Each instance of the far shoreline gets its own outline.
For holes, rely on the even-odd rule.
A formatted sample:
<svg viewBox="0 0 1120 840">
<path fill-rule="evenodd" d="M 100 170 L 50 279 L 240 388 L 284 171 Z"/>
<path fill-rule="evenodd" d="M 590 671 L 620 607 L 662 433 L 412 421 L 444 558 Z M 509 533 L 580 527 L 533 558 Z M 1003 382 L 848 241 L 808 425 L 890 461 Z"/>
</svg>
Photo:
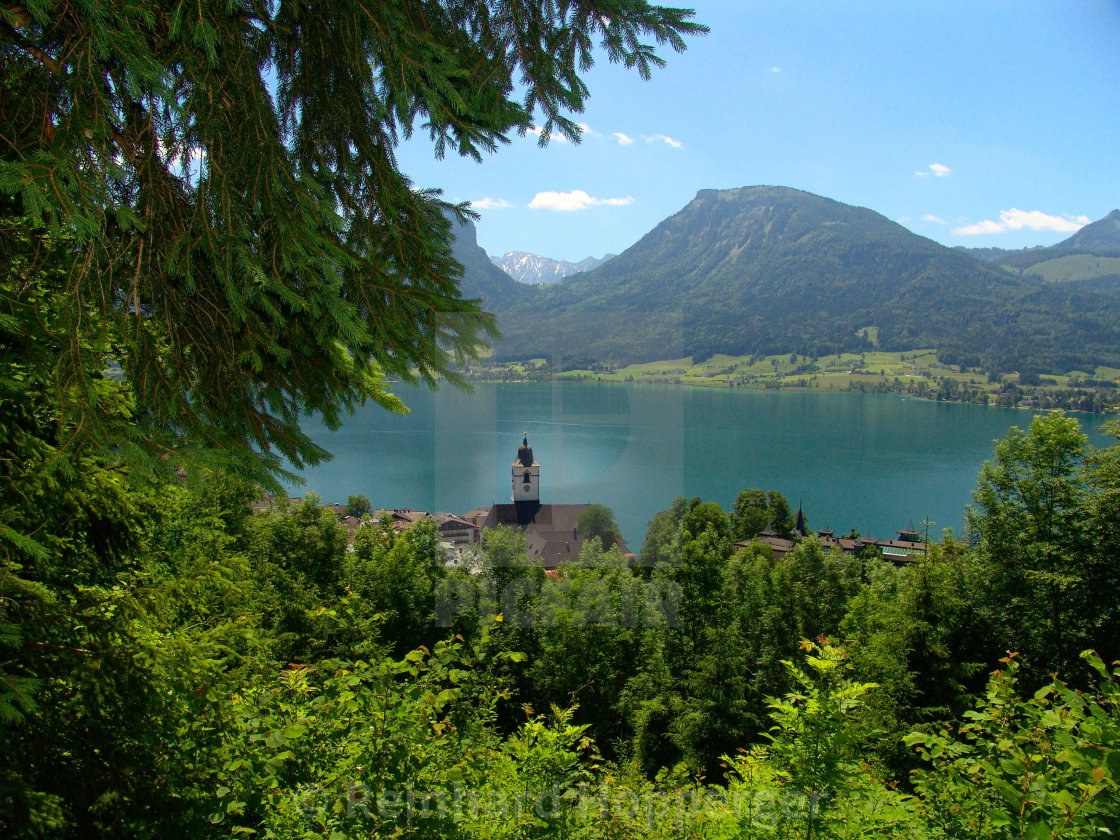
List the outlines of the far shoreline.
<svg viewBox="0 0 1120 840">
<path fill-rule="evenodd" d="M 857 354 L 851 353 L 813 358 L 792 353 L 769 356 L 714 356 L 697 363 L 690 357 L 614 367 L 584 362 L 582 367 L 561 364 L 558 370 L 544 358 L 478 365 L 464 371 L 467 383 L 525 383 L 559 381 L 688 386 L 705 388 L 828 393 L 895 394 L 933 402 L 948 402 L 1041 411 L 1055 409 L 1090 414 L 1120 414 L 1120 369 L 1099 367 L 1093 371 L 1074 371 L 1063 374 L 1041 374 L 1027 371 L 992 376 L 974 368 L 939 363 L 934 350 L 889 352 L 876 351 Z"/>
</svg>

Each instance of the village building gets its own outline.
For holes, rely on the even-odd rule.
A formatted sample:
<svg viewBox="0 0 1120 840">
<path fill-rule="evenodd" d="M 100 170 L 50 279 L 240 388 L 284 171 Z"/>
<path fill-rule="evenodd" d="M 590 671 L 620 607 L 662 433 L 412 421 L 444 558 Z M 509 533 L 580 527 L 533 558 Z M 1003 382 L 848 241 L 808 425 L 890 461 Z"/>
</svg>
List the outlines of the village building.
<svg viewBox="0 0 1120 840">
<path fill-rule="evenodd" d="M 833 530 L 817 530 L 816 538 L 825 550 L 837 550 L 846 554 L 857 555 L 870 546 L 876 548 L 885 560 L 899 566 L 911 563 L 926 553 L 927 545 L 921 538 L 920 532 L 910 528 L 899 530 L 897 539 L 881 539 L 851 535 L 844 537 L 835 536 Z M 768 546 L 776 559 L 792 551 L 797 541 L 783 538 L 771 532 L 762 532 L 752 540 L 743 540 L 735 542 L 736 548 L 745 548 L 756 542 Z M 795 529 L 795 535 L 803 538 L 803 521 L 799 511 L 798 523 L 801 527 Z"/>
<path fill-rule="evenodd" d="M 464 517 L 460 517 L 449 513 L 437 512 L 431 516 L 436 522 L 442 541 L 447 543 L 459 550 L 480 541 L 480 530 L 478 526 Z"/>
<path fill-rule="evenodd" d="M 511 527 L 520 529 L 526 536 L 530 557 L 541 562 L 546 570 L 553 570 L 578 558 L 588 535 L 579 532 L 578 523 L 579 517 L 591 504 L 556 504 L 542 503 L 540 499 L 540 464 L 536 462 L 526 434 L 511 466 L 511 503 L 492 505 L 483 516 L 481 510 L 473 512 L 481 528 Z M 624 554 L 631 556 L 625 543 L 620 537 L 616 543 Z"/>
</svg>

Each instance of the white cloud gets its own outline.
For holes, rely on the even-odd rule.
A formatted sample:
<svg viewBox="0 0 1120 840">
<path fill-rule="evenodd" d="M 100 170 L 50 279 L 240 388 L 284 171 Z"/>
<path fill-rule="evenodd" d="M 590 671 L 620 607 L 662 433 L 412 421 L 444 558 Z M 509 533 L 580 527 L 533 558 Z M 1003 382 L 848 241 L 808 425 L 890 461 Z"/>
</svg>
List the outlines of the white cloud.
<svg viewBox="0 0 1120 840">
<path fill-rule="evenodd" d="M 487 196 L 479 200 L 472 200 L 470 204 L 473 210 L 487 210 L 504 209 L 514 207 L 511 203 L 503 199 L 496 199 Z"/>
<path fill-rule="evenodd" d="M 621 146 L 630 146 L 634 141 L 631 137 L 621 132 L 613 132 L 610 136 L 616 139 Z"/>
<path fill-rule="evenodd" d="M 683 148 L 683 143 L 663 134 L 656 134 L 658 135 L 646 136 L 645 138 L 647 142 L 663 142 L 672 147 L 678 149 Z"/>
<path fill-rule="evenodd" d="M 1036 211 L 1024 211 L 1013 208 L 1000 212 L 1000 221 L 985 220 L 978 223 L 953 229 L 952 233 L 958 235 L 972 235 L 993 234 L 1021 230 L 1025 228 L 1038 231 L 1045 230 L 1070 233 L 1074 232 L 1092 221 L 1089 217 L 1082 215 L 1074 217 L 1070 216 L 1055 216 Z"/>
<path fill-rule="evenodd" d="M 1018 230 L 1025 227 L 1035 230 L 1049 230 L 1061 232 L 1075 232 L 1092 221 L 1088 216 L 1082 215 L 1076 217 L 1047 215 L 1039 211 L 1022 211 L 1014 209 L 1001 213 L 1001 218 L 1011 230 Z"/>
<path fill-rule="evenodd" d="M 914 173 L 918 177 L 927 178 L 932 176 L 940 178 L 948 176 L 952 171 L 949 167 L 939 163 L 933 163 L 929 165 L 927 170 L 918 171 Z"/>
<path fill-rule="evenodd" d="M 935 215 L 928 214 L 923 217 L 923 220 L 929 222 L 941 225 L 948 224 L 945 220 Z"/>
<path fill-rule="evenodd" d="M 601 133 L 592 129 L 590 125 L 586 123 L 579 123 L 577 124 L 583 136 L 598 137 L 602 136 Z"/>
<path fill-rule="evenodd" d="M 528 206 L 533 209 L 543 209 L 559 211 L 575 211 L 598 205 L 609 206 L 622 206 L 630 204 L 635 200 L 631 197 L 602 199 L 594 197 L 582 190 L 574 190 L 570 192 L 543 191 L 536 194 Z"/>
<path fill-rule="evenodd" d="M 986 220 L 975 224 L 952 229 L 952 233 L 956 235 L 975 235 L 992 234 L 1006 232 L 1007 228 L 1001 224 L 990 220 Z"/>
<path fill-rule="evenodd" d="M 781 67 L 776 66 L 772 66 L 769 70 L 769 72 L 775 74 L 779 74 L 783 72 Z"/>
</svg>

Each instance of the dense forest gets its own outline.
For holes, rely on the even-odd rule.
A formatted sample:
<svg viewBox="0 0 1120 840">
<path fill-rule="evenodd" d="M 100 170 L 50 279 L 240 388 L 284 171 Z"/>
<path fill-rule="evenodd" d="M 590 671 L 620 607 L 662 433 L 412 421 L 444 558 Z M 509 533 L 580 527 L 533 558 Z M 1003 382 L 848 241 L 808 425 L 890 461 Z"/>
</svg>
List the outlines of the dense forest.
<svg viewBox="0 0 1120 840">
<path fill-rule="evenodd" d="M 5 486 L 4 611 L 0 615 L 0 826 L 8 837 L 353 837 L 377 835 L 471 837 L 1089 837 L 1120 830 L 1120 676 L 1120 592 L 1115 547 L 1120 534 L 1120 447 L 1092 450 L 1074 420 L 1054 412 L 1011 432 L 980 471 L 965 544 L 948 538 L 902 568 L 875 554 L 828 553 L 810 536 L 781 558 L 752 537 L 766 527 L 789 533 L 791 516 L 780 495 L 747 488 L 729 513 L 713 502 L 682 498 L 652 520 L 637 562 L 591 539 L 578 561 L 551 575 L 529 561 L 521 532 L 496 530 L 451 568 L 433 525 L 421 522 L 402 532 L 370 519 L 347 546 L 347 531 L 315 497 L 250 511 L 261 488 L 223 472 L 138 484 L 109 468 L 64 453 L 30 414 L 14 440 L 38 442 L 16 453 L 26 470 Z M 36 478 L 52 458 L 67 481 Z"/>
</svg>

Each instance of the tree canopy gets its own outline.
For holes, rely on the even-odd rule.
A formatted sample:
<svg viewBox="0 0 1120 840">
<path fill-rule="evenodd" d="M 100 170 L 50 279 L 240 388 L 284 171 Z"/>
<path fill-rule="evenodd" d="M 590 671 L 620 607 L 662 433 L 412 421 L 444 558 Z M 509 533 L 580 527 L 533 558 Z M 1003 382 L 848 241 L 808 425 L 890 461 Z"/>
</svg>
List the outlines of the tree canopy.
<svg viewBox="0 0 1120 840">
<path fill-rule="evenodd" d="M 440 157 L 448 151 L 477 158 L 539 122 L 542 143 L 554 132 L 578 140 L 573 120 L 588 92 L 581 78 L 598 53 L 646 75 L 663 63 L 655 48 L 684 49 L 683 35 L 705 32 L 688 11 L 650 5 L 642 0 L 577 2 L 544 0 L 404 0 L 395 3 L 341 2 L 320 8 L 286 0 L 245 0 L 220 4 L 121 2 L 7 4 L 0 12 L 0 215 L 6 269 L 49 262 L 53 270 L 43 295 L 43 272 L 4 286 L 3 351 L 36 341 L 46 322 L 65 338 L 49 361 L 55 387 L 73 397 L 63 404 L 74 426 L 89 436 L 100 421 L 96 385 L 106 369 L 121 371 L 131 390 L 142 443 L 178 460 L 199 446 L 279 469 L 281 454 L 297 466 L 326 455 L 298 429 L 299 414 L 313 410 L 335 425 L 344 411 L 369 398 L 402 408 L 380 385 L 384 374 L 431 383 L 476 354 L 495 326 L 475 301 L 460 301 L 447 212 L 464 218 L 467 208 L 445 204 L 435 189 L 417 189 L 396 164 L 395 147 L 421 128 Z"/>
<path fill-rule="evenodd" d="M 613 512 L 610 508 L 600 504 L 592 504 L 581 512 L 577 520 L 577 527 L 586 539 L 595 538 L 599 539 L 604 548 L 608 548 L 621 539 L 621 533 Z"/>
</svg>

